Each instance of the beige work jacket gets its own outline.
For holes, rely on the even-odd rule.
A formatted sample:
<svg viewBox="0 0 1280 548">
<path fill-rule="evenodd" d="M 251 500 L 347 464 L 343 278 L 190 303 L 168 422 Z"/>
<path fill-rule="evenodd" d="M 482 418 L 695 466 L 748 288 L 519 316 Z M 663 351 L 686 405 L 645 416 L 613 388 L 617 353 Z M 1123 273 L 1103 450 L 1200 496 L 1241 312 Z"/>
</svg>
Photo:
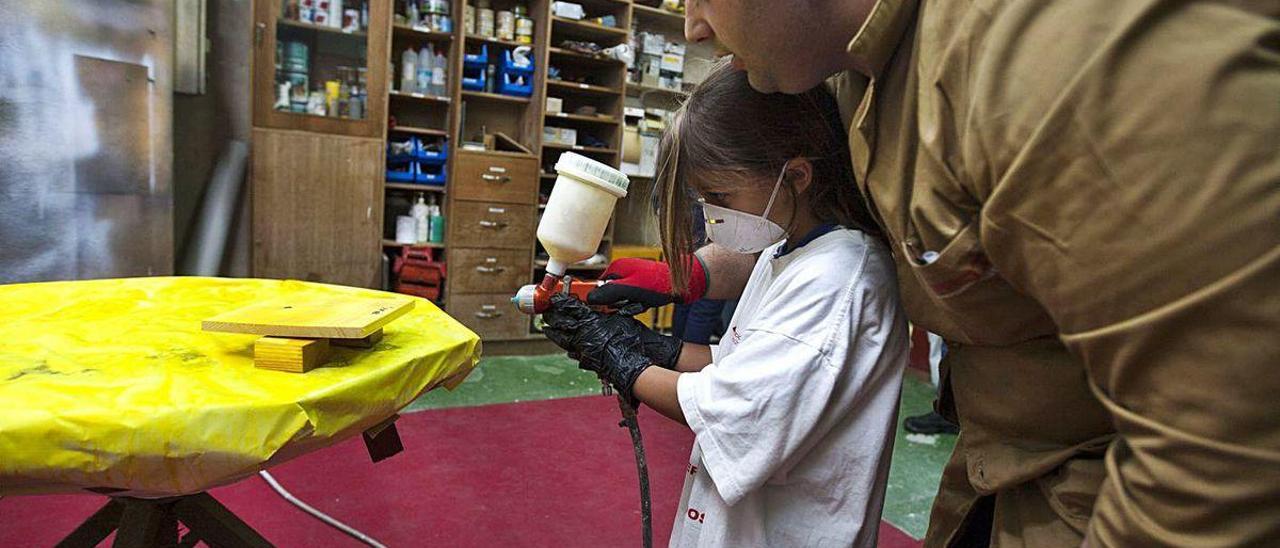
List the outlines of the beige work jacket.
<svg viewBox="0 0 1280 548">
<path fill-rule="evenodd" d="M 1280 1 L 1065 0 L 1047 1 L 880 0 L 847 49 L 857 69 L 831 82 L 844 110 L 857 182 L 893 245 L 903 298 L 911 320 L 951 342 L 940 408 L 958 418 L 963 431 L 935 504 L 927 544 L 940 547 L 982 528 L 963 519 L 990 512 L 994 546 L 1077 546 L 1086 534 L 1094 546 L 1280 546 L 1280 23 Z"/>
</svg>

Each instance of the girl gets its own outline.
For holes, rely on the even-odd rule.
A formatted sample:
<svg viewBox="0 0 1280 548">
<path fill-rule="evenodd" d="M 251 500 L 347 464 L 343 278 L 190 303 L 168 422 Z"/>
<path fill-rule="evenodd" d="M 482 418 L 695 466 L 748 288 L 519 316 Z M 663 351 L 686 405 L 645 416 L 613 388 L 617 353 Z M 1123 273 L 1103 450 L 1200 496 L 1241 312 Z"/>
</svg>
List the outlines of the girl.
<svg viewBox="0 0 1280 548">
<path fill-rule="evenodd" d="M 892 446 L 901 379 L 908 348 L 906 321 L 897 301 L 893 262 L 861 203 L 844 198 L 853 184 L 844 133 L 833 98 L 821 87 L 799 95 L 761 94 L 750 89 L 745 73 L 721 64 L 692 93 L 664 137 L 660 211 L 663 242 L 667 257 L 694 257 L 689 218 L 694 193 L 705 212 L 706 230 L 715 252 L 760 253 L 727 332 L 717 346 L 694 345 L 652 332 L 630 317 L 598 313 L 572 298 L 558 297 L 544 317 L 548 336 L 625 395 L 689 426 L 697 436 L 671 541 L 671 546 L 875 546 Z M 685 259 L 671 269 L 673 294 L 682 294 L 689 283 L 707 283 L 695 259 Z"/>
</svg>

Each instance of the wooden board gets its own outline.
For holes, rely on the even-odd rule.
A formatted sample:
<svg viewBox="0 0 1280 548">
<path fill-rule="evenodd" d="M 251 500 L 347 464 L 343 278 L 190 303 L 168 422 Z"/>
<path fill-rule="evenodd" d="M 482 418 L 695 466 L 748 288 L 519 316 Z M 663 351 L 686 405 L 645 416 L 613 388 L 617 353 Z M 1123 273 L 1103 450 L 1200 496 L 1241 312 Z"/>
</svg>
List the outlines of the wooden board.
<svg viewBox="0 0 1280 548">
<path fill-rule="evenodd" d="M 263 337 L 254 342 L 254 367 L 288 372 L 304 373 L 326 361 L 330 346 L 328 339 L 303 339 L 272 337 Z"/>
<path fill-rule="evenodd" d="M 202 330 L 207 331 L 253 334 L 278 337 L 360 339 L 371 335 L 388 323 L 411 310 L 414 304 L 410 299 L 379 299 L 343 297 L 319 298 L 301 302 L 275 301 L 260 303 L 229 311 L 203 321 Z"/>
</svg>

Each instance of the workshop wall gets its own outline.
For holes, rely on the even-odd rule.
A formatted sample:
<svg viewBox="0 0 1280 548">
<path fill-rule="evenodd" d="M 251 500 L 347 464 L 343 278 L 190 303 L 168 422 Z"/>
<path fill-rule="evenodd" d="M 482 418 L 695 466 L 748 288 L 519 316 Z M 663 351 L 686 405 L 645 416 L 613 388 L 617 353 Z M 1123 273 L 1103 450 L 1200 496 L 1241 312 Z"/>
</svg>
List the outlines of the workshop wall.
<svg viewBox="0 0 1280 548">
<path fill-rule="evenodd" d="M 172 144 L 171 42 L 172 6 L 170 0 L 47 0 L 39 2 L 4 2 L 0 4 L 0 102 L 0 277 L 0 283 L 28 281 L 169 274 L 173 266 L 171 174 Z"/>
<path fill-rule="evenodd" d="M 205 93 L 196 95 L 174 94 L 174 164 L 181 167 L 175 170 L 173 183 L 174 206 L 173 223 L 177 258 L 184 256 L 200 205 L 219 157 L 232 139 L 247 142 L 251 139 L 251 100 L 250 96 L 252 4 L 251 0 L 207 0 L 207 35 L 209 42 Z M 247 225 L 249 221 L 246 206 L 235 223 L 246 225 L 236 229 L 242 240 L 230 242 L 222 274 L 248 277 L 250 252 Z M 248 203 L 247 193 L 242 196 L 242 202 Z"/>
</svg>

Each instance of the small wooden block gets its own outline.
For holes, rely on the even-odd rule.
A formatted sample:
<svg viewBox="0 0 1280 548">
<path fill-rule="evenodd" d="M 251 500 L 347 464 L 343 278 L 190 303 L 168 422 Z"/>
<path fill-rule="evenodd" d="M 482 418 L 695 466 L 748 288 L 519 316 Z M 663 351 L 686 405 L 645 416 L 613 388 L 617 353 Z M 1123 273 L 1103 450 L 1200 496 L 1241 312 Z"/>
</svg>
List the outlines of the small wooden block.
<svg viewBox="0 0 1280 548">
<path fill-rule="evenodd" d="M 327 359 L 330 347 L 329 339 L 302 339 L 275 337 L 262 337 L 254 343 L 254 366 L 260 368 L 289 372 L 304 373 L 321 364 Z"/>
<path fill-rule="evenodd" d="M 399 417 L 394 415 L 387 420 L 363 432 L 363 438 L 372 461 L 375 463 L 395 455 L 403 451 L 403 446 L 395 422 Z"/>
<path fill-rule="evenodd" d="M 383 330 L 379 329 L 373 333 L 363 338 L 355 339 L 340 339 L 336 338 L 330 339 L 330 344 L 334 346 L 357 348 L 371 348 L 383 338 Z"/>
</svg>

